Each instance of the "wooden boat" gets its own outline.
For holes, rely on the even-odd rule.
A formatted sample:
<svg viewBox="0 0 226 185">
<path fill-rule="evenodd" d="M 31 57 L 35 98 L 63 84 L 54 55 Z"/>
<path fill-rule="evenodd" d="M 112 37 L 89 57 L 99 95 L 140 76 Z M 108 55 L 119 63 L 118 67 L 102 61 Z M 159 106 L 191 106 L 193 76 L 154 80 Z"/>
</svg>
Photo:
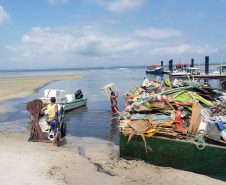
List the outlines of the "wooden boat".
<svg viewBox="0 0 226 185">
<path fill-rule="evenodd" d="M 130 159 L 140 159 L 152 164 L 160 166 L 171 167 L 188 171 L 209 175 L 222 176 L 226 176 L 226 167 L 225 163 L 226 159 L 226 147 L 222 146 L 218 146 L 209 144 L 206 144 L 205 148 L 201 150 L 197 148 L 197 147 L 194 143 L 187 141 L 171 139 L 163 138 L 154 136 L 146 139 L 147 150 L 146 154 L 145 146 L 144 142 L 141 136 L 135 134 L 127 145 L 128 137 L 124 136 L 122 132 L 120 132 L 120 157 Z"/>
<path fill-rule="evenodd" d="M 164 79 L 164 85 L 161 81 L 160 92 L 152 91 L 148 90 L 149 95 L 136 100 L 130 104 L 123 114 L 118 113 L 120 117 L 119 133 L 120 137 L 119 143 L 120 147 L 120 157 L 128 159 L 139 159 L 155 165 L 175 168 L 209 175 L 226 176 L 226 165 L 224 165 L 226 160 L 226 129 L 223 123 L 226 119 L 225 117 L 226 93 L 222 91 L 215 92 L 215 88 L 205 86 L 201 83 L 182 84 L 177 88 L 168 79 Z M 210 100 L 204 98 L 207 92 L 212 95 Z M 179 109 L 178 106 L 183 106 L 183 109 Z"/>
<path fill-rule="evenodd" d="M 151 65 L 153 66 L 148 66 L 146 72 L 146 73 L 157 74 L 161 74 L 162 73 L 164 69 L 162 65 Z"/>
<path fill-rule="evenodd" d="M 66 94 L 65 96 L 65 90 L 53 89 L 46 89 L 44 92 L 44 97 L 39 98 L 41 101 L 42 99 L 43 104 L 49 104 L 50 102 L 50 98 L 52 97 L 56 97 L 56 103 L 60 105 L 63 105 L 64 110 L 67 111 L 80 107 L 86 105 L 87 101 L 87 98 L 83 98 L 82 92 L 80 91 L 79 90 L 80 94 L 78 95 L 76 95 L 77 91 L 75 94 Z"/>
</svg>

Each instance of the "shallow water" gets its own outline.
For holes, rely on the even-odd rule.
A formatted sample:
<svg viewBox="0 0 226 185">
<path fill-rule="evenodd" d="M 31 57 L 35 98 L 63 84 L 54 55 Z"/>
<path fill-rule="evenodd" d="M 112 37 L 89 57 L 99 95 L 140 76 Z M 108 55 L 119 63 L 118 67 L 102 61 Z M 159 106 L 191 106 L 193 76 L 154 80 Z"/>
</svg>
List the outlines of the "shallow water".
<svg viewBox="0 0 226 185">
<path fill-rule="evenodd" d="M 161 75 L 152 75 L 148 74 L 146 76 L 145 67 L 133 67 L 129 68 L 119 68 L 88 70 L 57 71 L 47 71 L 25 72 L 19 72 L 15 73 L 9 72 L 9 74 L 5 73 L 4 76 L 30 76 L 75 75 L 83 75 L 86 77 L 80 79 L 60 81 L 55 81 L 39 89 L 37 93 L 31 96 L 14 100 L 0 105 L 6 107 L 13 108 L 13 111 L 5 114 L 0 114 L 0 132 L 9 132 L 13 133 L 17 132 L 21 132 L 29 137 L 30 116 L 26 109 L 24 103 L 44 96 L 44 89 L 64 89 L 68 95 L 75 93 L 78 89 L 82 90 L 84 97 L 88 98 L 87 106 L 86 106 L 67 112 L 64 119 L 67 124 L 67 133 L 64 144 L 72 145 L 78 141 L 77 138 L 85 138 L 89 138 L 88 141 L 98 141 L 95 139 L 106 141 L 111 141 L 116 144 L 118 144 L 118 119 L 111 119 L 113 117 L 109 101 L 105 93 L 101 88 L 110 83 L 114 83 L 119 91 L 119 97 L 117 98 L 119 110 L 122 111 L 125 101 L 122 95 L 127 91 L 132 91 L 136 88 L 131 84 L 141 85 L 145 76 L 147 77 L 152 80 L 159 81 L 165 78 L 169 78 L 167 74 Z M 220 80 L 209 80 L 209 83 L 214 87 L 220 88 Z M 216 70 L 210 68 L 210 72 Z"/>
</svg>

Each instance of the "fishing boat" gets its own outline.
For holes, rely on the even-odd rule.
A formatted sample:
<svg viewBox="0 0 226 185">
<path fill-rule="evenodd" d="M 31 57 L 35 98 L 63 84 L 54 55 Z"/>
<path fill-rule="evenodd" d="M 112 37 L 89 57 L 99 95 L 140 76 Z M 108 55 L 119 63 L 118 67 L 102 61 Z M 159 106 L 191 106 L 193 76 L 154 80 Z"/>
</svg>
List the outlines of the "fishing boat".
<svg viewBox="0 0 226 185">
<path fill-rule="evenodd" d="M 187 63 L 181 63 L 174 65 L 176 66 L 176 70 L 175 68 L 170 74 L 170 76 L 175 77 L 181 77 L 195 75 L 199 75 L 200 73 L 200 68 L 193 67 L 189 67 L 189 64 Z"/>
<path fill-rule="evenodd" d="M 82 106 L 86 105 L 87 101 L 87 98 L 83 98 L 83 94 L 81 90 L 76 91 L 75 94 L 66 94 L 65 96 L 65 90 L 55 89 L 45 89 L 44 92 L 44 97 L 39 98 L 41 101 L 42 99 L 43 104 L 49 104 L 50 102 L 50 98 L 52 97 L 56 97 L 56 103 L 63 106 L 64 110 L 66 111 L 70 111 L 70 110 L 78 108 Z"/>
<path fill-rule="evenodd" d="M 147 68 L 146 73 L 157 74 L 161 74 L 162 73 L 164 69 L 162 65 L 153 65 L 151 66 L 147 66 Z"/>
</svg>

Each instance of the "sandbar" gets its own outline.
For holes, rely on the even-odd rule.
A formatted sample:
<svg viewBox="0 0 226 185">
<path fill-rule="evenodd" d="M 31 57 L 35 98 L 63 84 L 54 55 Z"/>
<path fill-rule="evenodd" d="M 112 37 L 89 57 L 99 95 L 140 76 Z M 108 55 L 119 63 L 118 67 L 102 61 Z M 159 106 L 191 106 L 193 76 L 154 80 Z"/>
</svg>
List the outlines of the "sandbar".
<svg viewBox="0 0 226 185">
<path fill-rule="evenodd" d="M 19 98 L 26 97 L 34 93 L 35 93 L 36 90 L 44 86 L 53 81 L 62 80 L 67 80 L 83 78 L 85 76 L 77 75 L 66 75 L 64 76 L 39 76 L 19 77 L 4 77 L 0 78 L 0 89 L 1 87 L 0 94 L 0 102 L 8 101 L 9 100 Z"/>
</svg>

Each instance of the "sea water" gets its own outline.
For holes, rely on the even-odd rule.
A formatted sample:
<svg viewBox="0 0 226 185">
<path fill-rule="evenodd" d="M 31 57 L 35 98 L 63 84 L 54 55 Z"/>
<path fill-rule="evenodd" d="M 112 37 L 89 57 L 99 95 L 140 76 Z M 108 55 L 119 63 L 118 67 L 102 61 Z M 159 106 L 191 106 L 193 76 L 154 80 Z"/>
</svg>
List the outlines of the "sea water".
<svg viewBox="0 0 226 185">
<path fill-rule="evenodd" d="M 21 71 L 11 72 L 13 71 L 5 72 L 0 74 L 1 77 L 6 76 L 45 76 L 68 75 L 83 75 L 85 78 L 71 80 L 55 81 L 41 88 L 34 94 L 28 97 L 12 100 L 4 103 L 0 105 L 2 107 L 7 107 L 12 109 L 12 111 L 4 114 L 0 114 L 0 132 L 20 133 L 25 134 L 29 139 L 31 121 L 30 120 L 30 116 L 24 103 L 44 96 L 44 89 L 61 89 L 65 90 L 66 94 L 72 94 L 81 89 L 84 96 L 88 98 L 87 105 L 70 111 L 65 114 L 64 120 L 67 124 L 67 130 L 64 145 L 71 145 L 82 141 L 84 137 L 88 143 L 104 141 L 110 141 L 117 145 L 119 144 L 118 125 L 119 123 L 117 118 L 112 113 L 111 104 L 107 97 L 105 91 L 101 90 L 102 87 L 110 83 L 114 83 L 119 92 L 119 96 L 117 99 L 119 111 L 122 111 L 125 103 L 126 103 L 123 97 L 123 93 L 127 91 L 132 91 L 136 88 L 131 84 L 135 84 L 139 86 L 143 84 L 144 77 L 148 77 L 149 80 L 160 81 L 163 79 L 170 77 L 166 74 L 158 75 L 146 74 L 146 66 L 135 66 L 133 67 L 123 68 L 119 67 L 105 68 L 98 69 L 98 68 L 89 69 L 71 70 L 60 69 L 56 70 Z M 209 84 L 216 88 L 220 87 L 220 80 L 209 80 Z M 210 68 L 210 72 L 214 70 Z"/>
</svg>

